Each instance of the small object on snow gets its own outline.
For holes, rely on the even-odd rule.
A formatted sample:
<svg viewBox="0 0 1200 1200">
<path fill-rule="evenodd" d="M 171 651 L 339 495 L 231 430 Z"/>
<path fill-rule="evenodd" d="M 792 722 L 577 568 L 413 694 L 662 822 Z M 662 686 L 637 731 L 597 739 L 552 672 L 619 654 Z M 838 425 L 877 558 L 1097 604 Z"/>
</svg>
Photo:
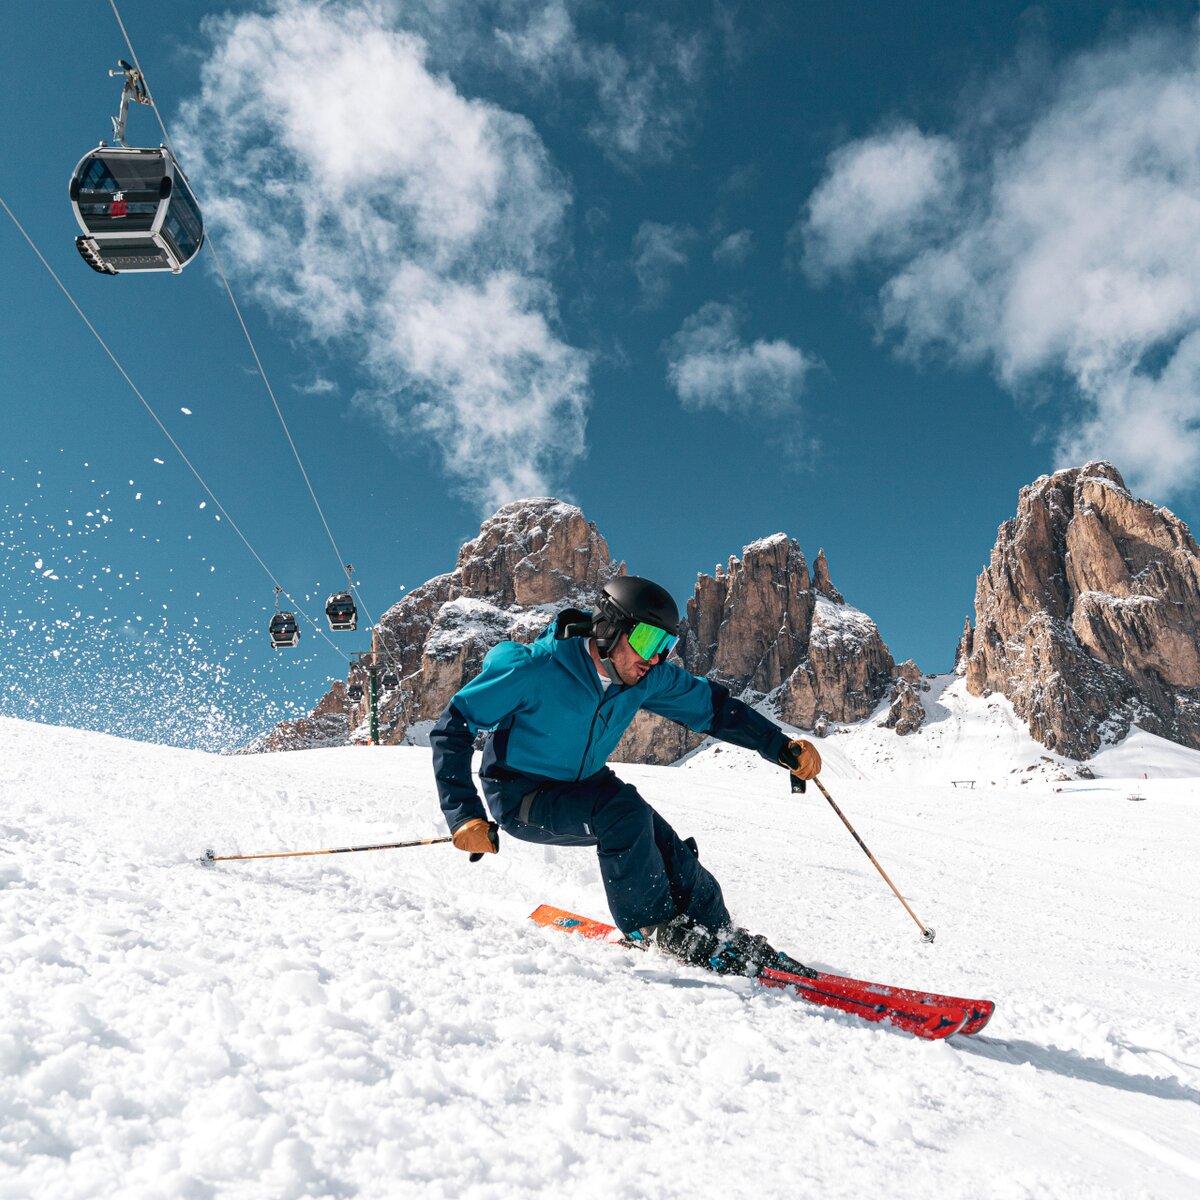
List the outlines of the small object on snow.
<svg viewBox="0 0 1200 1200">
<path fill-rule="evenodd" d="M 851 1013 L 873 1022 L 885 1022 L 925 1040 L 941 1040 L 955 1033 L 974 1034 L 983 1029 L 993 1014 L 994 1004 L 991 1000 L 960 997 L 892 986 L 821 972 L 812 977 L 767 968 L 754 981 L 756 986 L 794 990 L 797 997 L 812 1004 Z M 644 943 L 624 937 L 611 925 L 547 905 L 542 905 L 529 916 L 536 924 L 592 939 L 645 949 Z"/>
<path fill-rule="evenodd" d="M 1126 798 L 1130 801 L 1138 802 L 1145 801 L 1146 797 L 1142 795 L 1134 793 L 1136 794 L 1131 794 Z"/>
</svg>

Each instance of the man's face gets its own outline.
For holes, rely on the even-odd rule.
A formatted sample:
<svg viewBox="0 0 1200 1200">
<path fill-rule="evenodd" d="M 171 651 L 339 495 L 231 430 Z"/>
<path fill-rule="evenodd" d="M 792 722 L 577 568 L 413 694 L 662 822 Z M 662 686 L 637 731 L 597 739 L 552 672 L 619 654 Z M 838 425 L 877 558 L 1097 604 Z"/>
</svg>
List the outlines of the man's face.
<svg viewBox="0 0 1200 1200">
<path fill-rule="evenodd" d="M 639 682 L 652 667 L 663 660 L 663 654 L 657 654 L 650 660 L 644 659 L 629 646 L 628 635 L 623 633 L 610 654 L 610 659 L 625 685 L 633 685 Z"/>
</svg>

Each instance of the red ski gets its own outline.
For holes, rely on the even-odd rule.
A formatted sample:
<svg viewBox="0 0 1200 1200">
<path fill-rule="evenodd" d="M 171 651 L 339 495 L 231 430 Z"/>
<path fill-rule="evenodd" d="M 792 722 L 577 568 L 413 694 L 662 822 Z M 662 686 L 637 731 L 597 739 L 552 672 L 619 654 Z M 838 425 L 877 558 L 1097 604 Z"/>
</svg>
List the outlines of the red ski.
<svg viewBox="0 0 1200 1200">
<path fill-rule="evenodd" d="M 947 996 L 942 994 L 889 986 L 821 972 L 814 978 L 767 969 L 755 981 L 759 986 L 794 990 L 798 997 L 814 1004 L 855 1014 L 873 1022 L 887 1022 L 916 1036 L 931 1040 L 942 1039 L 955 1033 L 974 1034 L 986 1025 L 994 1009 L 992 1001 Z M 614 926 L 543 904 L 531 914 L 531 919 L 540 925 L 623 946 L 632 946 Z"/>
</svg>

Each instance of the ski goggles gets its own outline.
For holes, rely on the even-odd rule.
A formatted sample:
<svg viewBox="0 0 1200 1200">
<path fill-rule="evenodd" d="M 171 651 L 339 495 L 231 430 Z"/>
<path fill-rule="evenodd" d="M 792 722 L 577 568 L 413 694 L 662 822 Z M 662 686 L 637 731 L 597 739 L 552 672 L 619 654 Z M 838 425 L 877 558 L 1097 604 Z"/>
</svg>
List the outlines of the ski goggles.
<svg viewBox="0 0 1200 1200">
<path fill-rule="evenodd" d="M 629 645 L 642 659 L 649 661 L 659 654 L 665 658 L 678 641 L 677 637 L 655 626 L 638 622 L 628 634 Z"/>
</svg>

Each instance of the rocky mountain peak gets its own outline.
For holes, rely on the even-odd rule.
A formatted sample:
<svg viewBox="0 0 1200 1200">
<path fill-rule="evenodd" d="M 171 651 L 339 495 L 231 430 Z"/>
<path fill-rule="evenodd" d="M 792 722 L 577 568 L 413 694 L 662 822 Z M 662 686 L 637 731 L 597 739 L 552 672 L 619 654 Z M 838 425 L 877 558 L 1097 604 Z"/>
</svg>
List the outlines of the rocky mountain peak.
<svg viewBox="0 0 1200 1200">
<path fill-rule="evenodd" d="M 1200 551 L 1187 526 L 1168 510 L 1132 496 L 1113 464 L 1097 462 L 1043 476 L 1020 491 L 1016 515 L 1000 527 L 990 561 L 977 581 L 974 628 L 960 643 L 959 662 L 973 694 L 1001 691 L 1028 722 L 1032 733 L 1048 747 L 1076 758 L 1087 758 L 1106 742 L 1121 739 L 1132 724 L 1189 746 L 1200 747 Z"/>
<path fill-rule="evenodd" d="M 818 552 L 813 564 L 813 580 L 816 591 L 836 603 L 840 604 L 845 602 L 843 596 L 834 586 L 830 576 L 827 558 L 823 547 Z"/>
<path fill-rule="evenodd" d="M 579 508 L 550 497 L 519 500 L 505 505 L 483 523 L 477 537 L 465 543 L 459 550 L 452 593 L 487 601 L 501 607 L 555 603 L 586 588 L 594 588 L 596 579 L 611 570 L 608 544 Z"/>
<path fill-rule="evenodd" d="M 743 548 L 742 558 L 731 557 L 724 572 L 718 564 L 714 576 L 698 575 L 693 597 L 687 602 L 687 627 L 682 655 L 692 673 L 709 675 L 737 692 L 750 687 L 764 694 L 777 686 L 800 663 L 814 604 L 808 565 L 797 543 L 780 532 Z"/>
<path fill-rule="evenodd" d="M 741 558 L 731 557 L 723 570 L 719 564 L 711 576 L 700 574 L 687 608 L 686 627 L 678 650 L 684 666 L 695 675 L 706 675 L 727 687 L 732 694 L 756 702 L 770 696 L 781 719 L 806 729 L 823 731 L 829 722 L 865 719 L 888 693 L 895 664 L 874 623 L 866 614 L 846 604 L 829 579 L 828 566 L 820 554 L 820 576 L 811 572 L 798 543 L 781 532 L 744 546 Z M 636 719 L 614 756 L 625 761 L 672 762 L 703 740 L 678 726 L 643 711 Z"/>
</svg>

